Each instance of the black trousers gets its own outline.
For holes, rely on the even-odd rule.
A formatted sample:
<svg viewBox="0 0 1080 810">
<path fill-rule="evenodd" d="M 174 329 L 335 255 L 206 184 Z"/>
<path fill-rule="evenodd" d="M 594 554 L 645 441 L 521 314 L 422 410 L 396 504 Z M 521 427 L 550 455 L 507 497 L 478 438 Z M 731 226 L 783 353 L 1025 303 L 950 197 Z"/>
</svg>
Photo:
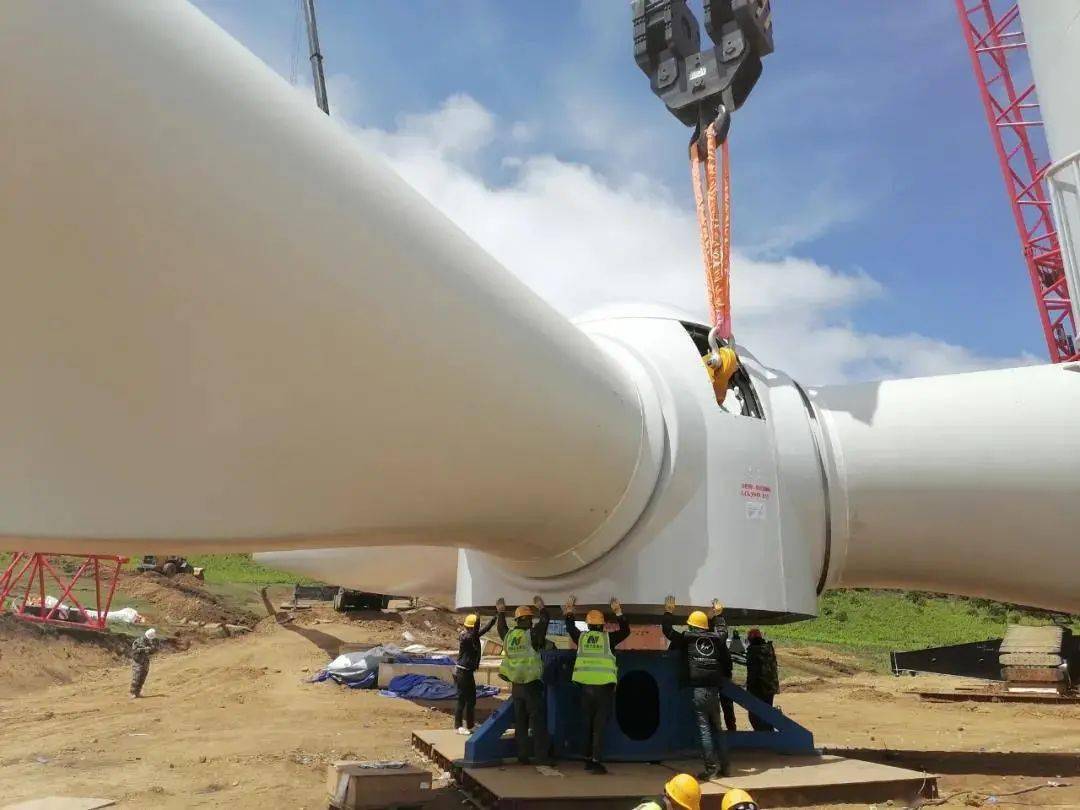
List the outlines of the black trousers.
<svg viewBox="0 0 1080 810">
<path fill-rule="evenodd" d="M 733 700 L 725 696 L 721 695 L 719 699 L 724 719 L 726 730 L 732 732 L 736 731 L 736 719 Z"/>
<path fill-rule="evenodd" d="M 604 685 L 582 685 L 582 709 L 585 719 L 586 731 L 584 743 L 584 757 L 599 763 L 602 759 L 604 731 L 614 703 L 615 683 Z"/>
<path fill-rule="evenodd" d="M 749 714 L 750 723 L 753 729 L 759 731 L 773 731 L 774 727 L 763 719 L 752 713 Z M 763 691 L 747 690 L 751 694 L 771 706 L 773 705 L 774 698 L 774 694 Z"/>
<path fill-rule="evenodd" d="M 533 755 L 537 761 L 546 762 L 550 760 L 550 741 L 546 721 L 546 704 L 543 683 L 538 680 L 529 683 L 512 685 L 511 698 L 513 703 L 516 747 L 518 760 L 523 763 L 528 762 Z M 532 735 L 532 746 L 530 746 L 529 733 L 531 729 Z"/>
<path fill-rule="evenodd" d="M 714 769 L 718 767 L 726 767 L 728 762 L 728 752 L 726 734 L 721 725 L 721 700 L 718 687 L 694 687 L 693 692 L 693 705 L 698 728 L 701 750 L 706 769 Z"/>
<path fill-rule="evenodd" d="M 454 675 L 454 682 L 457 689 L 457 698 L 455 714 L 455 728 L 465 727 L 469 729 L 473 729 L 475 722 L 476 694 L 475 672 L 456 667 Z"/>
</svg>

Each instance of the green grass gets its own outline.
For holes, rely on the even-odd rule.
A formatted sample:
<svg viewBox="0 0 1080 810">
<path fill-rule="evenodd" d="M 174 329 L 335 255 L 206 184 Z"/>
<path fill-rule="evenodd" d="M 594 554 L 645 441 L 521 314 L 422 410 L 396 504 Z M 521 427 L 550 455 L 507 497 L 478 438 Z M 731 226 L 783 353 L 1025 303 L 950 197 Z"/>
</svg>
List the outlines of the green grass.
<svg viewBox="0 0 1080 810">
<path fill-rule="evenodd" d="M 905 650 L 1000 638 L 1004 633 L 1007 624 L 1045 624 L 1050 622 L 1049 615 L 991 601 L 912 592 L 857 590 L 827 592 L 820 601 L 817 619 L 767 628 L 767 635 L 779 641 L 835 644 L 862 650 Z M 1080 617 L 1073 617 L 1072 630 L 1080 634 Z"/>
<path fill-rule="evenodd" d="M 265 566 L 253 561 L 250 554 L 218 554 L 216 555 L 191 555 L 186 558 L 194 567 L 203 567 L 205 580 L 210 583 L 288 584 L 318 584 L 316 580 Z"/>
</svg>

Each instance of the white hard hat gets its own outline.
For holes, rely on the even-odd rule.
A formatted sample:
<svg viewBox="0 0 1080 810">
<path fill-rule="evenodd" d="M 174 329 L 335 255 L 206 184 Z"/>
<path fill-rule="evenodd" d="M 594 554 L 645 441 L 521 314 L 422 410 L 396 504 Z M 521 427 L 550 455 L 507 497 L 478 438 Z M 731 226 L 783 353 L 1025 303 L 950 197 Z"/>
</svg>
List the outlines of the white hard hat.
<svg viewBox="0 0 1080 810">
<path fill-rule="evenodd" d="M 154 628 L 150 628 L 145 631 L 144 637 L 148 639 L 154 639 L 156 636 L 156 631 Z"/>
</svg>

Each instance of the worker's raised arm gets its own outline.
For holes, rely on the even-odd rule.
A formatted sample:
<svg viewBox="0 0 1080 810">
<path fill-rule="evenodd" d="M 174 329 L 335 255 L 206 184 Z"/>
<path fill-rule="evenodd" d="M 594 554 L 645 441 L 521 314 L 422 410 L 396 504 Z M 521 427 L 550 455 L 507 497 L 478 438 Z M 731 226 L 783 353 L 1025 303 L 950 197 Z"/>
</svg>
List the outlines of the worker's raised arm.
<svg viewBox="0 0 1080 810">
<path fill-rule="evenodd" d="M 477 636 L 481 638 L 491 630 L 496 623 L 498 617 L 493 615 L 490 620 L 481 628 L 477 632 Z"/>
<path fill-rule="evenodd" d="M 674 596 L 668 596 L 665 600 L 664 609 L 665 611 L 662 620 L 662 631 L 664 635 L 671 643 L 671 647 L 680 647 L 684 645 L 684 634 L 674 630 L 674 617 L 673 613 L 675 606 L 675 600 Z"/>
<path fill-rule="evenodd" d="M 538 615 L 536 622 L 531 631 L 531 638 L 534 649 L 539 651 L 544 649 L 546 641 L 546 635 L 550 618 L 548 611 L 541 597 L 538 595 L 534 597 L 534 607 L 536 608 Z"/>
<path fill-rule="evenodd" d="M 712 601 L 712 607 L 709 616 L 709 627 L 710 631 L 724 634 L 726 637 L 727 631 L 726 620 L 722 617 L 723 609 L 723 605 L 719 600 L 714 598 Z"/>
<path fill-rule="evenodd" d="M 507 624 L 505 615 L 506 607 L 505 601 L 501 596 L 496 603 L 498 634 L 500 639 L 504 640 L 509 631 Z"/>
<path fill-rule="evenodd" d="M 619 626 L 618 630 L 614 631 L 609 634 L 609 641 L 611 649 L 615 649 L 619 644 L 630 636 L 631 632 L 629 623 L 625 616 L 618 614 L 616 620 Z"/>
<path fill-rule="evenodd" d="M 563 607 L 563 612 L 567 633 L 574 644 L 577 645 L 581 634 L 576 625 L 576 617 L 575 613 L 576 605 L 576 596 L 570 595 Z"/>
<path fill-rule="evenodd" d="M 609 634 L 609 643 L 611 649 L 615 649 L 617 645 L 630 636 L 630 628 L 629 623 L 622 611 L 621 602 L 613 596 L 610 601 L 609 605 L 615 615 L 619 629 Z"/>
</svg>

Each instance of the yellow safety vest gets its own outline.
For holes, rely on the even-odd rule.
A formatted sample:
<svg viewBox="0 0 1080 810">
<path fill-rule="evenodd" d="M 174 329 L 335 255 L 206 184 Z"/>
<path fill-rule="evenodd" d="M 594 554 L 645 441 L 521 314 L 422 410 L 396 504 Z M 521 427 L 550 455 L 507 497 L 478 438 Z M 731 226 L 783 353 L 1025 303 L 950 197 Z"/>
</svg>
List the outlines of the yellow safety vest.
<svg viewBox="0 0 1080 810">
<path fill-rule="evenodd" d="M 571 681 L 587 685 L 604 685 L 618 683 L 616 657 L 610 647 L 608 632 L 591 630 L 581 634 L 578 641 L 578 648 Z"/>
<path fill-rule="evenodd" d="M 507 680 L 515 684 L 523 684 L 540 680 L 542 676 L 542 663 L 540 655 L 532 646 L 530 631 L 516 628 L 508 632 L 504 641 L 505 648 L 499 673 Z"/>
</svg>

